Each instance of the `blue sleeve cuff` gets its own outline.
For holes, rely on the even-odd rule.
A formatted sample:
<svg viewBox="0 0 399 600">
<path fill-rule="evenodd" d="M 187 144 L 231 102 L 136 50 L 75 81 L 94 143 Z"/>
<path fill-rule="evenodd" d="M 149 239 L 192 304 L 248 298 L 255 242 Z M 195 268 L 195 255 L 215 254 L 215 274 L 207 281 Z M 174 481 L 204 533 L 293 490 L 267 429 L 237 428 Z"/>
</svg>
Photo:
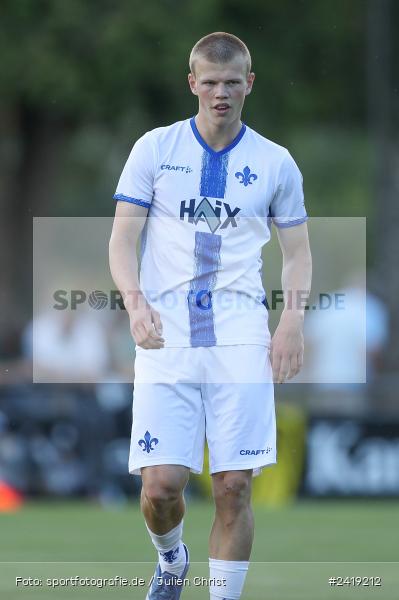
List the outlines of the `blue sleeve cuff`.
<svg viewBox="0 0 399 600">
<path fill-rule="evenodd" d="M 282 228 L 287 228 L 298 225 L 307 221 L 308 220 L 308 216 L 304 216 L 304 217 L 299 218 L 284 222 L 280 223 L 276 222 L 273 217 L 273 222 L 277 227 Z"/>
<path fill-rule="evenodd" d="M 152 203 L 143 200 L 124 195 L 125 194 L 116 194 L 112 197 L 117 201 L 123 201 L 135 204 L 146 208 L 150 208 L 151 204 Z"/>
</svg>

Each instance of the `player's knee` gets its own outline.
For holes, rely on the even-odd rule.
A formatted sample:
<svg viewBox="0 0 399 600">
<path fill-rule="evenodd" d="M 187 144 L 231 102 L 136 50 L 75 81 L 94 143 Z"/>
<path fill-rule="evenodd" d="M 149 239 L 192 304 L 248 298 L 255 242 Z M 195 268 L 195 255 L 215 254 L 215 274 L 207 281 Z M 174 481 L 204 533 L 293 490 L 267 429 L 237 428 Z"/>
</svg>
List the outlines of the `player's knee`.
<svg viewBox="0 0 399 600">
<path fill-rule="evenodd" d="M 173 485 L 173 482 L 169 482 L 162 479 L 154 479 L 147 482 L 143 485 L 145 497 L 154 509 L 161 512 L 177 502 L 180 498 L 182 493 L 181 487 L 177 485 Z"/>
<path fill-rule="evenodd" d="M 229 472 L 224 474 L 215 481 L 214 486 L 214 497 L 217 510 L 219 507 L 222 511 L 229 510 L 239 510 L 243 507 L 249 504 L 251 491 L 251 481 L 249 477 L 246 473 L 238 472 Z"/>
</svg>

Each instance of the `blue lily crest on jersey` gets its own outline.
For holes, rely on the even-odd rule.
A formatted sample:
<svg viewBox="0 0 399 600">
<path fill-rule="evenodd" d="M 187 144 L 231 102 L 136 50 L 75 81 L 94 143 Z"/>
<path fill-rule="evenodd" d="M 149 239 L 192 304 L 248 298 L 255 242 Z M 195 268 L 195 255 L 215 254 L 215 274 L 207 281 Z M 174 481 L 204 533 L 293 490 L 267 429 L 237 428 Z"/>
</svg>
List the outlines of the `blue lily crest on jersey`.
<svg viewBox="0 0 399 600">
<path fill-rule="evenodd" d="M 193 169 L 189 166 L 183 166 L 166 164 L 162 164 L 160 168 L 162 169 L 160 170 L 165 170 L 179 172 L 188 173 L 192 173 Z"/>
<path fill-rule="evenodd" d="M 190 199 L 188 203 L 186 201 L 182 201 L 180 207 L 180 219 L 184 221 L 186 214 L 188 217 L 188 222 L 193 223 L 197 225 L 199 221 L 206 222 L 212 234 L 218 229 L 226 229 L 229 225 L 232 227 L 237 227 L 236 215 L 240 212 L 241 208 L 237 207 L 232 209 L 228 203 L 216 200 L 214 208 L 208 199 L 205 196 L 196 207 L 196 199 Z M 226 216 L 223 220 L 221 219 L 222 209 Z"/>
<path fill-rule="evenodd" d="M 147 430 L 145 434 L 144 433 L 144 438 L 139 440 L 138 445 L 142 448 L 144 452 L 150 453 L 160 441 L 156 438 L 152 438 L 151 435 L 148 430 Z"/>
<path fill-rule="evenodd" d="M 255 173 L 251 173 L 249 166 L 245 166 L 245 167 L 242 172 L 237 172 L 236 171 L 235 176 L 239 181 L 241 183 L 246 187 L 253 184 L 251 183 L 259 178 L 258 177 Z"/>
<path fill-rule="evenodd" d="M 171 564 L 175 561 L 178 556 L 179 552 L 179 547 L 176 548 L 166 552 L 160 552 L 160 554 L 165 561 L 169 564 Z"/>
</svg>

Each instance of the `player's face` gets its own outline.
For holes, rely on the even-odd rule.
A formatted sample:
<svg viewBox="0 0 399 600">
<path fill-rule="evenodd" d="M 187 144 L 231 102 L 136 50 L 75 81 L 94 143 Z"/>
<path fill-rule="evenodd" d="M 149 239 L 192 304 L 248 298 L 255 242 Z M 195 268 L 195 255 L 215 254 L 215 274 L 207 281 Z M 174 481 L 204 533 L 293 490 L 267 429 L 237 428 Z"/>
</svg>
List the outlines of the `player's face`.
<svg viewBox="0 0 399 600">
<path fill-rule="evenodd" d="M 212 123 L 218 125 L 226 125 L 240 119 L 241 113 L 245 98 L 251 91 L 255 75 L 251 73 L 247 74 L 247 66 L 244 57 L 238 56 L 229 63 L 212 63 L 199 57 L 195 63 L 195 74 L 189 73 L 189 82 L 191 90 L 199 98 L 199 113 Z"/>
</svg>

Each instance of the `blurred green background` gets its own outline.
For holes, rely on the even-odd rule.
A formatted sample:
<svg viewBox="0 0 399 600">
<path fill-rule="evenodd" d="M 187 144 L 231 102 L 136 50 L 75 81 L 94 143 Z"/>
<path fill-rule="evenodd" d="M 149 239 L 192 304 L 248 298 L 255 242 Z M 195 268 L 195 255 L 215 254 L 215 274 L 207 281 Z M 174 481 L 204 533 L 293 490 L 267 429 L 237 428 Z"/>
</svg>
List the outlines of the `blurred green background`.
<svg viewBox="0 0 399 600">
<path fill-rule="evenodd" d="M 394 77 L 398 64 L 396 28 L 399 6 L 394 0 L 285 0 L 281 2 L 249 0 L 205 0 L 201 2 L 169 0 L 142 2 L 135 0 L 99 1 L 3 0 L 1 8 L 0 120 L 2 131 L 0 172 L 2 221 L 0 233 L 1 281 L 4 303 L 14 307 L 11 319 L 26 318 L 30 310 L 31 216 L 105 216 L 114 213 L 112 196 L 120 171 L 134 141 L 147 130 L 185 118 L 196 113 L 196 101 L 186 84 L 189 51 L 198 38 L 212 31 L 225 30 L 242 37 L 252 53 L 256 85 L 245 106 L 244 120 L 256 130 L 290 149 L 304 174 L 307 209 L 311 216 L 367 216 L 369 220 L 369 266 L 392 256 L 392 244 L 396 236 L 388 231 L 393 216 L 394 176 L 396 159 L 398 90 Z M 387 251 L 381 249 L 381 227 L 385 228 Z M 10 316 L 1 312 L 0 325 L 10 324 Z M 379 291 L 389 301 L 391 289 Z"/>
<path fill-rule="evenodd" d="M 119 0 L 3 0 L 0 9 L 0 208 L 0 481 L 6 464 L 17 473 L 13 450 L 13 412 L 22 391 L 29 406 L 33 406 L 29 394 L 35 393 L 39 413 L 44 396 L 48 406 L 67 406 L 68 390 L 31 390 L 31 366 L 20 338 L 32 315 L 32 217 L 111 217 L 114 211 L 113 193 L 123 165 L 135 140 L 149 129 L 190 117 L 198 109 L 187 83 L 189 50 L 200 37 L 215 30 L 228 31 L 244 39 L 251 52 L 257 82 L 245 106 L 244 121 L 263 135 L 289 148 L 304 175 L 307 212 L 314 217 L 367 217 L 368 288 L 382 300 L 389 316 L 388 338 L 374 365 L 376 387 L 372 418 L 381 411 L 389 418 L 398 416 L 399 330 L 399 272 L 397 267 L 399 228 L 398 50 L 399 2 L 392 0 L 251 0 L 155 1 Z M 340 501 L 300 502 L 273 510 L 257 505 L 257 534 L 253 557 L 255 561 L 397 561 L 398 547 L 394 526 L 397 521 L 397 501 Z M 0 515 L 0 561 L 153 561 L 154 555 L 136 506 L 105 512 L 101 503 L 51 504 L 36 501 L 15 514 Z M 305 583 L 314 581 L 304 570 L 295 576 L 264 577 L 265 571 L 259 569 L 250 600 L 261 600 L 267 585 L 268 598 L 319 600 L 332 596 L 363 598 L 363 590 L 327 590 L 326 577 L 312 590 Z M 195 561 L 207 560 L 206 540 L 212 511 L 207 502 L 189 505 L 186 532 Z M 0 583 L 0 595 L 6 599 L 22 594 L 5 574 Z M 393 583 L 394 566 L 386 576 L 392 577 L 379 597 L 394 600 L 398 582 Z M 303 387 L 289 386 L 288 401 L 300 404 L 307 392 Z M 88 431 L 89 414 L 83 430 L 93 440 L 99 431 Z M 84 410 L 93 399 L 80 390 Z M 10 428 L 2 430 L 2 415 L 10 419 Z M 338 574 L 357 575 L 355 565 Z M 305 452 L 302 428 L 298 453 Z M 289 447 L 288 465 L 297 466 Z M 378 565 L 363 574 L 379 575 Z M 95 489 L 84 493 L 98 501 Z M 388 458 L 395 469 L 397 453 Z M 375 470 L 382 471 L 384 463 L 376 461 Z M 21 428 L 22 436 L 29 432 L 29 424 Z M 69 597 L 61 591 L 51 598 Z M 94 465 L 99 458 L 94 451 L 91 460 Z M 105 431 L 105 420 L 97 423 Z"/>
</svg>

